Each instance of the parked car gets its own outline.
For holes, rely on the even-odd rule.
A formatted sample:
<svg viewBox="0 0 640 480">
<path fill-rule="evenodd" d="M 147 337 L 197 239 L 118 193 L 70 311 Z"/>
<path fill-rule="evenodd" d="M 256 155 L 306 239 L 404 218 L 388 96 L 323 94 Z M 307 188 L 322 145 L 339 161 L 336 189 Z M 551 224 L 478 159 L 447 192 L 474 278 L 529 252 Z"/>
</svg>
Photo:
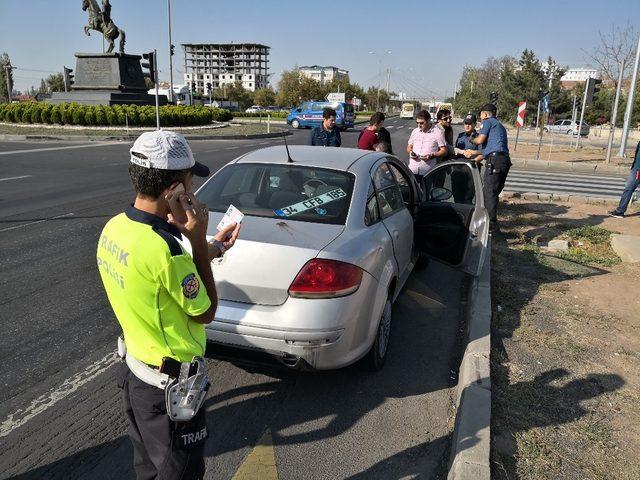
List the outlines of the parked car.
<svg viewBox="0 0 640 480">
<path fill-rule="evenodd" d="M 260 113 L 265 111 L 265 108 L 257 105 L 253 105 L 245 110 L 246 113 Z"/>
<path fill-rule="evenodd" d="M 341 130 L 345 130 L 348 128 L 353 128 L 355 120 L 355 111 L 353 105 L 348 103 L 342 102 L 316 101 L 303 102 L 298 108 L 293 108 L 287 118 L 287 123 L 294 128 L 312 128 L 320 124 L 323 120 L 322 115 L 324 109 L 328 107 L 333 108 L 336 112 L 336 126 Z"/>
<path fill-rule="evenodd" d="M 208 341 L 240 349 L 261 351 L 272 355 L 291 368 L 306 369 L 335 369 L 351 364 L 366 356 L 371 369 L 380 369 L 385 361 L 391 333 L 392 307 L 420 254 L 436 258 L 475 276 L 487 252 L 488 218 L 483 202 L 481 179 L 477 167 L 470 161 L 452 161 L 441 164 L 423 178 L 422 189 L 403 162 L 387 154 L 346 148 L 329 149 L 306 146 L 289 146 L 290 158 L 284 147 L 278 146 L 253 151 L 234 160 L 214 174 L 195 194 L 209 206 L 209 235 L 215 234 L 217 225 L 231 203 L 245 214 L 235 247 L 211 263 L 219 298 L 215 320 L 206 327 Z"/>
<path fill-rule="evenodd" d="M 558 133 L 577 135 L 579 122 L 573 121 L 569 119 L 564 119 L 562 120 L 556 120 L 553 124 L 545 126 L 543 129 L 545 132 Z M 580 129 L 580 133 L 583 137 L 589 135 L 590 130 L 590 126 L 584 121 Z"/>
</svg>

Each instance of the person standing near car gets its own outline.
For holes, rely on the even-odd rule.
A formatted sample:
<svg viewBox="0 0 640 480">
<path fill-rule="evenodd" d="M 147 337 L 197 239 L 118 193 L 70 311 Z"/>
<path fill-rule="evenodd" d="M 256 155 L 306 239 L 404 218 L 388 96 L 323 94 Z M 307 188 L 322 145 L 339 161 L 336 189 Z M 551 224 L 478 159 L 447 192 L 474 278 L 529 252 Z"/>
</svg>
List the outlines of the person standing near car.
<svg viewBox="0 0 640 480">
<path fill-rule="evenodd" d="M 371 117 L 368 125 L 361 133 L 358 139 L 358 149 L 371 150 L 371 151 L 375 150 L 374 145 L 379 142 L 377 134 L 381 129 L 385 119 L 384 113 L 380 112 L 375 112 Z"/>
<path fill-rule="evenodd" d="M 634 160 L 631 166 L 631 171 L 626 183 L 618 207 L 609 213 L 612 217 L 623 218 L 634 192 L 640 185 L 640 141 L 635 149 Z"/>
<path fill-rule="evenodd" d="M 483 159 L 483 152 L 479 147 L 471 142 L 471 140 L 477 137 L 478 133 L 476 130 L 477 117 L 473 114 L 467 114 L 463 121 L 463 131 L 457 137 L 454 148 L 455 157 L 460 159 L 463 158 L 473 160 L 479 165 Z"/>
<path fill-rule="evenodd" d="M 443 131 L 432 124 L 430 114 L 425 110 L 421 110 L 416 117 L 416 122 L 417 126 L 412 132 L 409 139 L 406 151 L 409 155 L 409 167 L 419 183 L 425 174 L 435 166 L 438 160 L 443 159 L 447 154 L 447 145 Z"/>
<path fill-rule="evenodd" d="M 453 135 L 453 129 L 451 126 L 452 117 L 451 115 L 451 111 L 447 109 L 443 109 L 438 111 L 436 115 L 437 123 L 437 127 L 442 130 L 445 139 L 447 143 L 447 147 L 448 149 L 447 154 L 443 160 L 449 159 L 454 156 Z"/>
<path fill-rule="evenodd" d="M 129 435 L 134 449 L 134 466 L 137 478 L 200 479 L 204 476 L 203 448 L 208 435 L 204 409 L 201 408 L 209 384 L 201 382 L 197 395 L 189 397 L 179 389 L 195 384 L 195 378 L 206 379 L 203 359 L 206 343 L 204 325 L 213 321 L 217 305 L 217 295 L 210 262 L 234 245 L 240 227 L 234 224 L 215 235 L 211 243 L 207 242 L 208 209 L 191 194 L 194 175 L 207 177 L 210 169 L 195 161 L 186 139 L 180 134 L 164 130 L 140 134 L 130 150 L 129 174 L 136 193 L 135 201 L 126 210 L 108 221 L 100 236 L 96 256 L 99 273 L 109 301 L 123 332 L 118 342 L 118 353 L 123 360 L 118 373 L 118 385 L 123 391 L 125 413 L 130 423 Z M 175 405 L 185 402 L 184 410 L 175 412 L 165 399 L 166 395 L 177 395 Z M 185 238 L 191 245 L 192 255 L 180 244 Z"/>
<path fill-rule="evenodd" d="M 469 140 L 473 145 L 482 145 L 485 164 L 484 175 L 484 202 L 489 215 L 490 223 L 490 231 L 498 231 L 497 216 L 497 209 L 499 201 L 499 195 L 504 187 L 509 170 L 512 164 L 510 159 L 506 129 L 495 117 L 497 109 L 494 104 L 486 104 L 482 107 L 480 115 L 482 126 L 476 137 Z"/>
<path fill-rule="evenodd" d="M 323 120 L 321 125 L 313 128 L 310 135 L 308 144 L 312 146 L 318 146 L 341 147 L 341 140 L 340 133 L 336 127 L 336 122 L 337 112 L 332 108 L 328 107 L 323 109 Z"/>
</svg>

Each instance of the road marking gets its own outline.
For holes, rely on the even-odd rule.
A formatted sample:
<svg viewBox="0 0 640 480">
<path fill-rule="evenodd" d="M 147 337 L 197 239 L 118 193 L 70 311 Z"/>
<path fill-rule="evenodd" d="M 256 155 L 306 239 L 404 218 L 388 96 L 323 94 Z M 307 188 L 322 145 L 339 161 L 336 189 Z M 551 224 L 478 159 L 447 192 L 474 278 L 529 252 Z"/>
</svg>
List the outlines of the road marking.
<svg viewBox="0 0 640 480">
<path fill-rule="evenodd" d="M 8 231 L 28 226 L 45 222 L 47 221 L 70 216 L 72 216 L 75 214 L 72 212 L 64 214 L 36 221 L 18 225 L 1 229 L 0 228 L 0 232 Z"/>
<path fill-rule="evenodd" d="M 405 128 L 404 127 L 404 125 L 400 126 L 396 127 L 399 129 Z"/>
<path fill-rule="evenodd" d="M 257 444 L 249 454 L 231 479 L 234 480 L 253 480 L 257 479 L 264 480 L 279 480 L 275 457 L 275 453 L 271 431 L 267 429 L 262 436 Z"/>
<path fill-rule="evenodd" d="M 239 146 L 236 146 L 232 147 L 227 147 L 223 150 L 232 150 L 240 148 Z"/>
<path fill-rule="evenodd" d="M 395 127 L 391 125 L 392 126 L 388 126 L 388 129 L 392 129 Z"/>
<path fill-rule="evenodd" d="M 0 178 L 0 182 L 3 181 L 13 180 L 17 179 L 28 178 L 32 177 L 32 175 L 24 175 L 22 176 L 10 177 L 4 178 Z"/>
<path fill-rule="evenodd" d="M 13 151 L 0 152 L 0 155 L 20 154 L 27 153 L 34 153 L 52 151 L 60 150 L 75 149 L 95 147 L 103 146 L 108 145 L 121 145 L 121 144 L 101 142 L 101 143 L 90 144 L 78 145 L 59 147 L 53 147 L 34 149 L 17 150 Z"/>
<path fill-rule="evenodd" d="M 116 352 L 112 352 L 107 355 L 82 371 L 66 380 L 57 388 L 43 395 L 32 401 L 30 405 L 24 409 L 19 409 L 7 417 L 0 425 L 0 438 L 7 436 L 13 431 L 23 425 L 36 416 L 52 407 L 57 403 L 76 391 L 85 384 L 94 379 L 113 365 L 118 357 Z"/>
</svg>

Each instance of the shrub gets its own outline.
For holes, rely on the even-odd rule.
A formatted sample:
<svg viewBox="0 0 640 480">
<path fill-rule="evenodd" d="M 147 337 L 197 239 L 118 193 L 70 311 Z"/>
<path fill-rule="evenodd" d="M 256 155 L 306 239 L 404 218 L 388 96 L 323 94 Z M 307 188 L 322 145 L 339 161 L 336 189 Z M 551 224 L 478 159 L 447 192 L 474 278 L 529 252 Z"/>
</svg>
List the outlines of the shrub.
<svg viewBox="0 0 640 480">
<path fill-rule="evenodd" d="M 85 119 L 85 115 L 84 110 L 80 107 L 73 109 L 72 116 L 72 121 L 74 125 L 86 125 Z"/>
<path fill-rule="evenodd" d="M 61 118 L 60 107 L 59 105 L 56 105 L 52 108 L 51 113 L 51 123 L 57 124 L 61 124 L 62 122 Z"/>
<path fill-rule="evenodd" d="M 33 108 L 31 111 L 31 123 L 41 123 L 41 112 L 44 110 L 41 108 Z"/>
<path fill-rule="evenodd" d="M 95 125 L 95 110 L 90 108 L 86 110 L 84 117 L 84 124 L 88 126 L 92 126 Z"/>
</svg>

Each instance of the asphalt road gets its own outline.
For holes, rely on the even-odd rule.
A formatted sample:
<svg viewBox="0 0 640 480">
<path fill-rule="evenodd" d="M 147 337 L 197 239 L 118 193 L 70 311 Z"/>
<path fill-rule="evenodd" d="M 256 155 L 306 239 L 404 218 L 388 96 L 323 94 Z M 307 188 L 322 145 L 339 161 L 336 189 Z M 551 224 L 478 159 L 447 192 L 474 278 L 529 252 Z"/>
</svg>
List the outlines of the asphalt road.
<svg viewBox="0 0 640 480">
<path fill-rule="evenodd" d="M 0 478 L 61 478 L 114 479 L 133 478 L 132 452 L 114 378 L 117 365 L 113 351 L 119 329 L 102 290 L 95 265 L 96 242 L 105 221 L 122 210 L 134 198 L 127 174 L 129 144 L 63 143 L 0 143 L 0 366 L 0 446 Z M 382 478 L 441 478 L 447 460 L 451 422 L 451 370 L 455 368 L 456 336 L 462 311 L 463 278 L 455 272 L 432 261 L 426 270 L 414 273 L 394 308 L 394 322 L 388 362 L 382 373 L 366 373 L 356 365 L 333 373 L 299 374 L 257 363 L 242 363 L 236 356 L 223 361 L 221 349 L 211 349 L 207 368 L 214 383 L 206 407 L 210 436 L 206 451 L 208 478 L 272 478 L 289 479 Z M 195 156 L 214 171 L 245 151 L 281 143 L 282 139 L 231 141 L 192 141 Z M 387 124 L 394 139 L 394 150 L 402 153 L 413 122 L 393 118 Z M 305 143 L 309 131 L 298 131 L 287 139 L 292 143 Z M 357 131 L 343 133 L 344 146 L 355 146 Z"/>
</svg>

